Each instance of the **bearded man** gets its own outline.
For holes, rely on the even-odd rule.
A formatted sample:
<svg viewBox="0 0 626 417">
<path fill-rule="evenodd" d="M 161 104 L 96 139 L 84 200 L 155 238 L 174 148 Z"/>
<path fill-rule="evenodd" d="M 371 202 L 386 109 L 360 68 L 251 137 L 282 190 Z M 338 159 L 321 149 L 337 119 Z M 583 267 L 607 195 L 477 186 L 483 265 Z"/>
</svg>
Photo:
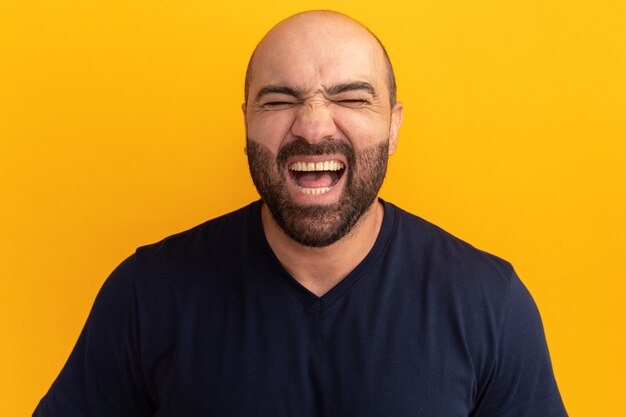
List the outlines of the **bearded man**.
<svg viewBox="0 0 626 417">
<path fill-rule="evenodd" d="M 532 299 L 507 262 L 476 249 L 423 220 L 377 198 L 390 156 L 395 150 L 404 109 L 395 99 L 395 82 L 390 60 L 378 39 L 362 25 L 337 12 L 317 11 L 294 15 L 274 27 L 256 47 L 247 69 L 244 110 L 247 139 L 246 149 L 251 175 L 262 200 L 152 245 L 141 248 L 118 267 L 104 285 L 69 361 L 35 412 L 35 416 L 397 416 L 566 416 L 552 371 L 539 315 Z"/>
</svg>

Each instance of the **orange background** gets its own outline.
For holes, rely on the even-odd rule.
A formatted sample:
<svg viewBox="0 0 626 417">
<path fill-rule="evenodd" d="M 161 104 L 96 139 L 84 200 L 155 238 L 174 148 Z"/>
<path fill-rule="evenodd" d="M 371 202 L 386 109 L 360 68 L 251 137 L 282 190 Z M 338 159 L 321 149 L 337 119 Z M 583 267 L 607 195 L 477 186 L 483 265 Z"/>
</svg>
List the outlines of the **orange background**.
<svg viewBox="0 0 626 417">
<path fill-rule="evenodd" d="M 245 65 L 255 44 L 272 24 L 292 13 L 311 8 L 331 8 L 348 13 L 369 26 L 385 43 L 396 68 L 400 99 L 405 105 L 405 122 L 382 196 L 488 251 L 509 259 L 533 294 L 542 313 L 555 371 L 567 408 L 572 416 L 626 416 L 623 396 L 626 391 L 625 283 L 626 189 L 626 7 L 624 1 L 528 0 L 517 2 L 441 0 L 387 2 L 361 1 L 260 1 L 214 2 L 193 0 L 0 1 L 0 286 L 0 416 L 29 415 L 59 372 L 77 338 L 98 289 L 110 271 L 136 248 L 257 199 L 246 169 L 241 109 Z"/>
</svg>

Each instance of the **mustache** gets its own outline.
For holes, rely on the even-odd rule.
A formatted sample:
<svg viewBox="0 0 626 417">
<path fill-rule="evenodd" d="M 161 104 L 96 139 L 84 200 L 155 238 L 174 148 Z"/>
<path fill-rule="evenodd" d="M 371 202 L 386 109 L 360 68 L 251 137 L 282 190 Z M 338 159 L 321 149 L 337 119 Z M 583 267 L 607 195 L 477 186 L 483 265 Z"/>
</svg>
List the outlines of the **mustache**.
<svg viewBox="0 0 626 417">
<path fill-rule="evenodd" d="M 298 138 L 293 141 L 281 147 L 278 152 L 276 160 L 279 166 L 284 166 L 289 157 L 300 155 L 309 156 L 317 156 L 333 154 L 340 154 L 344 156 L 351 167 L 355 159 L 355 152 L 351 145 L 343 140 L 331 138 L 324 138 L 319 143 L 311 144 L 302 138 Z"/>
</svg>

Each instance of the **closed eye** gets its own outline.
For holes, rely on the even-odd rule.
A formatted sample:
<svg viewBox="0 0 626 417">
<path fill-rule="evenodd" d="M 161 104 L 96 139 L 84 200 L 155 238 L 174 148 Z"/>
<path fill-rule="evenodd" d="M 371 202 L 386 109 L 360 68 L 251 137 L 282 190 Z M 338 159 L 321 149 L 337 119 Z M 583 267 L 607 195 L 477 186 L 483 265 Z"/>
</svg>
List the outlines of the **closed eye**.
<svg viewBox="0 0 626 417">
<path fill-rule="evenodd" d="M 343 100 L 339 100 L 339 102 L 346 103 L 365 103 L 368 101 L 364 99 L 345 99 Z"/>
<path fill-rule="evenodd" d="M 289 108 L 297 104 L 296 102 L 284 101 L 271 101 L 264 103 L 261 105 L 265 108 L 269 110 L 280 110 Z"/>
<path fill-rule="evenodd" d="M 334 102 L 339 105 L 344 107 L 353 108 L 360 108 L 370 103 L 369 102 L 369 101 L 365 99 L 343 99 L 341 100 L 335 100 Z"/>
</svg>

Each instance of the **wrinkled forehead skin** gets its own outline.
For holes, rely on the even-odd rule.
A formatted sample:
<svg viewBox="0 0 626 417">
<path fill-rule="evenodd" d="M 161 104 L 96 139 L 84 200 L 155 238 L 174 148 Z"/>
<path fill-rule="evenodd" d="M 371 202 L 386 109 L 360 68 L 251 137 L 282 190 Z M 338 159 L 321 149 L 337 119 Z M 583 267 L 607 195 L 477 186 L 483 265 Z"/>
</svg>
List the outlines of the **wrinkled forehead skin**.
<svg viewBox="0 0 626 417">
<path fill-rule="evenodd" d="M 329 11 L 311 11 L 292 16 L 281 22 L 271 29 L 258 45 L 251 59 L 247 76 L 248 87 L 246 100 L 254 100 L 255 94 L 261 87 L 269 85 L 287 86 L 312 93 L 325 87 L 344 82 L 365 81 L 373 86 L 380 102 L 389 102 L 388 76 L 389 72 L 385 54 L 378 40 L 361 24 L 344 15 Z"/>
</svg>

